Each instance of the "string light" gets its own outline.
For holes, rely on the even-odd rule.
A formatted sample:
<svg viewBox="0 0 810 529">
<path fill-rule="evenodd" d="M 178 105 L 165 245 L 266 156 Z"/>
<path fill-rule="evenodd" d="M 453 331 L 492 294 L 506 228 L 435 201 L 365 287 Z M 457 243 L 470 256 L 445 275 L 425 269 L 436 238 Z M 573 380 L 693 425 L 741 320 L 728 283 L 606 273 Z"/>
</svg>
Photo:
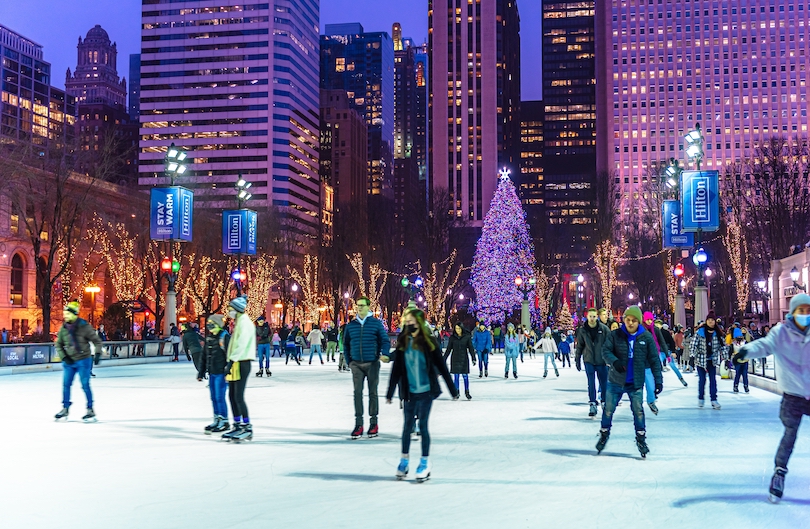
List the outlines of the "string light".
<svg viewBox="0 0 810 529">
<path fill-rule="evenodd" d="M 455 260 L 458 254 L 454 249 L 449 256 L 439 263 L 433 263 L 427 273 L 422 270 L 421 262 L 417 260 L 416 273 L 423 281 L 422 291 L 426 305 L 428 316 L 434 323 L 439 324 L 445 320 L 447 307 L 446 302 L 447 297 L 458 282 L 460 275 L 465 268 L 461 266 L 456 266 Z"/>
<path fill-rule="evenodd" d="M 742 233 L 741 225 L 734 219 L 728 219 L 726 225 L 726 232 L 723 236 L 723 244 L 727 251 L 734 272 L 734 276 L 736 287 L 738 310 L 745 311 L 749 295 L 750 265 L 749 267 L 748 243 Z"/>
<path fill-rule="evenodd" d="M 380 305 L 380 300 L 389 272 L 385 270 L 377 263 L 369 265 L 369 281 L 365 280 L 363 255 L 359 253 L 355 253 L 350 256 L 346 255 L 358 278 L 358 284 L 360 295 L 368 297 L 370 301 L 370 310 L 375 313 Z"/>
<path fill-rule="evenodd" d="M 598 244 L 592 257 L 598 274 L 600 278 L 602 297 L 602 307 L 610 311 L 612 307 L 612 295 L 616 286 L 618 268 L 621 263 L 621 258 L 625 250 L 624 245 L 617 247 L 609 240 L 605 240 Z"/>
<path fill-rule="evenodd" d="M 321 294 L 318 260 L 317 256 L 305 254 L 303 264 L 303 275 L 293 268 L 289 270 L 290 276 L 300 287 L 300 297 L 301 305 L 306 321 L 318 322 L 320 314 L 319 310 Z"/>
</svg>

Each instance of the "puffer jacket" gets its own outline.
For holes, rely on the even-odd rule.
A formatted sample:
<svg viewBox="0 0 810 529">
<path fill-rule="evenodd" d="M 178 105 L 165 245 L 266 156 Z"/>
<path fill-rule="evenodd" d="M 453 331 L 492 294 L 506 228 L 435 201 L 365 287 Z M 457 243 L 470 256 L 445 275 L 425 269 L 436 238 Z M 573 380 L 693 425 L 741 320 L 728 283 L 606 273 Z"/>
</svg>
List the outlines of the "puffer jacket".
<svg viewBox="0 0 810 529">
<path fill-rule="evenodd" d="M 362 326 L 356 317 L 347 324 L 343 338 L 345 359 L 348 364 L 354 361 L 365 363 L 379 360 L 381 355 L 388 356 L 390 349 L 390 341 L 381 321 L 373 316 L 369 315 Z"/>
<path fill-rule="evenodd" d="M 644 386 L 646 368 L 651 369 L 656 385 L 663 385 L 662 366 L 659 358 L 657 348 L 649 331 L 645 330 L 635 338 L 633 361 L 633 385 L 636 390 Z M 629 357 L 629 339 L 623 327 L 609 333 L 602 350 L 603 360 L 610 366 L 609 373 L 609 382 L 622 386 L 625 386 L 627 373 L 617 371 L 614 364 L 618 361 L 626 368 Z"/>
<path fill-rule="evenodd" d="M 72 324 L 74 328 L 75 344 L 68 329 L 69 324 L 64 323 L 58 332 L 55 347 L 60 358 L 64 361 L 68 356 L 69 360 L 68 363 L 85 359 L 91 357 L 91 351 L 90 344 L 92 343 L 97 351 L 101 351 L 102 346 L 102 342 L 94 328 L 84 319 L 79 318 Z"/>
<path fill-rule="evenodd" d="M 265 323 L 256 327 L 257 340 L 257 344 L 270 344 L 270 329 L 269 324 Z"/>
<path fill-rule="evenodd" d="M 254 324 L 248 315 L 244 313 L 239 313 L 236 318 L 236 322 L 234 326 L 233 333 L 227 348 L 227 361 L 237 362 L 245 360 L 255 360 L 257 351 L 256 338 L 256 330 Z"/>
<path fill-rule="evenodd" d="M 517 335 L 511 336 L 507 333 L 504 333 L 503 340 L 504 338 L 504 355 L 508 358 L 518 358 L 520 350 L 519 339 Z"/>
<path fill-rule="evenodd" d="M 775 364 L 775 373 L 778 386 L 783 393 L 804 398 L 810 400 L 810 336 L 798 329 L 790 316 L 786 321 L 773 327 L 766 336 L 742 346 L 741 353 L 742 359 L 749 359 L 764 358 L 771 353 L 779 359 Z"/>
<path fill-rule="evenodd" d="M 465 331 L 460 337 L 454 332 L 449 338 L 447 346 L 444 355 L 445 363 L 449 355 L 451 360 L 450 367 L 450 372 L 454 374 L 469 374 L 470 370 L 468 356 L 472 359 L 474 364 L 476 360 L 476 352 L 472 344 L 472 340 L 470 334 Z"/>
<path fill-rule="evenodd" d="M 202 352 L 201 338 L 199 334 L 193 329 L 190 329 L 182 332 L 182 338 L 183 350 L 188 354 L 193 354 Z"/>
<path fill-rule="evenodd" d="M 710 358 L 707 353 L 707 342 L 705 329 L 705 325 L 698 329 L 690 345 L 690 356 L 695 358 L 695 362 L 696 366 L 706 369 L 710 360 L 714 366 L 719 367 L 721 361 L 727 358 L 727 352 L 728 346 L 725 345 L 724 339 L 719 329 L 716 326 L 713 334 L 712 345 L 712 354 Z"/>
<path fill-rule="evenodd" d="M 226 352 L 229 346 L 230 336 L 228 332 L 223 329 L 218 335 L 210 334 L 205 338 L 205 354 L 201 355 L 198 372 L 198 378 L 202 379 L 206 373 L 213 375 L 225 375 L 224 370 L 227 362 L 226 357 Z"/>
<path fill-rule="evenodd" d="M 610 333 L 609 328 L 597 320 L 597 337 L 595 342 L 591 340 L 591 336 L 588 330 L 588 324 L 586 323 L 578 329 L 576 339 L 575 362 L 584 362 L 599 366 L 605 365 L 601 352 L 608 334 Z"/>
<path fill-rule="evenodd" d="M 480 351 L 489 350 L 492 346 L 492 335 L 490 331 L 486 329 L 482 331 L 477 328 L 476 329 L 473 334 L 472 338 L 472 342 L 474 347 L 476 351 Z"/>
<path fill-rule="evenodd" d="M 421 351 L 425 356 L 427 370 L 430 380 L 430 395 L 434 400 L 442 393 L 437 377 L 441 375 L 452 396 L 457 397 L 459 393 L 442 358 L 438 344 L 434 342 L 434 349 L 430 351 Z M 392 399 L 396 388 L 399 387 L 400 398 L 405 401 L 410 400 L 410 390 L 408 380 L 405 350 L 396 349 L 393 354 L 393 363 L 389 380 L 389 385 L 386 394 L 388 400 Z"/>
</svg>

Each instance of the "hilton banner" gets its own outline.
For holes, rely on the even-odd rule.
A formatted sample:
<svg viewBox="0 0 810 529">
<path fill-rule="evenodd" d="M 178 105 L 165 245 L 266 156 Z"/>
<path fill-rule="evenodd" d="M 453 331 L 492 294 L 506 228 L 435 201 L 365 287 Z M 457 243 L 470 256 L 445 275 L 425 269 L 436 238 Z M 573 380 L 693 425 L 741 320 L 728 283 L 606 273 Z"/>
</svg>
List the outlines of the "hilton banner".
<svg viewBox="0 0 810 529">
<path fill-rule="evenodd" d="M 682 222 L 681 215 L 680 201 L 676 200 L 667 200 L 663 202 L 662 209 L 663 243 L 663 248 L 672 248 L 689 247 L 694 246 L 694 237 L 692 233 L 686 233 L 682 231 L 681 226 Z"/>
<path fill-rule="evenodd" d="M 227 255 L 239 254 L 256 255 L 257 212 L 247 209 L 241 209 L 239 210 L 227 210 L 223 211 L 222 231 L 222 252 Z"/>
<path fill-rule="evenodd" d="M 695 232 L 700 229 L 704 231 L 717 231 L 720 226 L 719 191 L 719 173 L 715 171 L 684 171 L 681 176 L 682 204 L 682 221 L 681 232 Z"/>
<path fill-rule="evenodd" d="M 152 240 L 169 240 L 192 241 L 193 203 L 193 191 L 182 187 L 175 186 L 151 189 L 150 224 L 150 234 Z"/>
</svg>

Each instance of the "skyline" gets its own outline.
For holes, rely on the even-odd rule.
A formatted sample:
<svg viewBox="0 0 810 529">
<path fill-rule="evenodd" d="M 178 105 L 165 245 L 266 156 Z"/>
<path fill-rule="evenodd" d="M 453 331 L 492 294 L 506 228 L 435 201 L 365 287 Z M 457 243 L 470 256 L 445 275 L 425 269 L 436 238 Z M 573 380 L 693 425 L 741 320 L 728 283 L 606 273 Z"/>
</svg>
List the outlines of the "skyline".
<svg viewBox="0 0 810 529">
<path fill-rule="evenodd" d="M 76 69 L 76 45 L 79 37 L 83 37 L 97 23 L 108 32 L 112 41 L 117 43 L 119 55 L 119 75 L 128 77 L 128 56 L 140 52 L 141 0 L 65 0 L 55 3 L 51 0 L 29 0 L 12 11 L 4 13 L 0 23 L 43 46 L 44 59 L 52 65 L 52 85 L 64 89 L 64 75 L 67 68 Z M 400 4 L 392 15 L 378 9 L 379 2 L 374 0 L 322 0 L 320 4 L 320 30 L 322 34 L 325 25 L 352 22 L 360 22 L 366 31 L 385 31 L 390 33 L 393 22 L 399 22 L 403 28 L 403 36 L 412 37 L 418 44 L 427 40 L 427 0 L 419 0 L 407 3 L 411 10 L 404 11 Z M 539 1 L 517 1 L 521 16 L 522 82 L 522 100 L 540 100 L 542 88 L 540 64 L 532 68 L 532 61 L 536 54 L 531 51 L 541 46 L 541 6 Z"/>
</svg>

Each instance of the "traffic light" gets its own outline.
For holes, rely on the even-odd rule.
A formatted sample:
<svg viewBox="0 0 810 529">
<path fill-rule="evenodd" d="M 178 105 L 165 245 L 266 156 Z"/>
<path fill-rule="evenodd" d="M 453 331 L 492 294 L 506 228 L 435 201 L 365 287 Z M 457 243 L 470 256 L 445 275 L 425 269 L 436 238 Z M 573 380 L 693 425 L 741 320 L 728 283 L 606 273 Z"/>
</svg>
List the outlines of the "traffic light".
<svg viewBox="0 0 810 529">
<path fill-rule="evenodd" d="M 678 278 L 682 277 L 684 275 L 685 271 L 683 264 L 679 263 L 675 266 L 674 271 L 674 275 Z"/>
<path fill-rule="evenodd" d="M 245 272 L 237 268 L 233 271 L 231 276 L 232 280 L 237 281 L 245 281 L 246 277 L 246 276 Z"/>
<path fill-rule="evenodd" d="M 177 273 L 179 272 L 180 268 L 180 264 L 177 260 L 173 260 L 171 264 L 171 271 L 176 274 Z"/>
<path fill-rule="evenodd" d="M 172 260 L 167 257 L 165 257 L 161 262 L 161 269 L 162 271 L 167 273 L 171 271 L 172 271 L 173 265 Z"/>
</svg>

